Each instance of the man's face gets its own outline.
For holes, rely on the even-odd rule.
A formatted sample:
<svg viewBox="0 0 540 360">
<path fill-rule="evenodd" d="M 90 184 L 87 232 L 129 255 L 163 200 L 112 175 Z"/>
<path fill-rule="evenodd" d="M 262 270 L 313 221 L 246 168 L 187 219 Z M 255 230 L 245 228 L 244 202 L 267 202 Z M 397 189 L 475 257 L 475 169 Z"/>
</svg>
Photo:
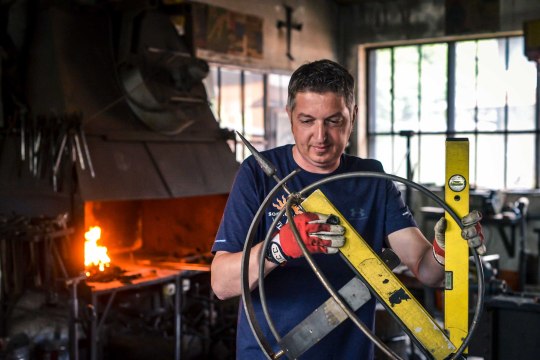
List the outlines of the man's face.
<svg viewBox="0 0 540 360">
<path fill-rule="evenodd" d="M 298 165 L 307 171 L 314 173 L 329 173 L 335 170 L 339 165 L 340 157 L 346 146 L 353 128 L 356 112 L 356 107 L 351 115 L 343 97 L 331 92 L 320 93 L 308 92 L 299 92 L 296 96 L 296 104 L 293 110 L 287 108 L 287 112 L 291 121 L 291 127 L 296 145 L 293 149 L 293 156 Z"/>
</svg>

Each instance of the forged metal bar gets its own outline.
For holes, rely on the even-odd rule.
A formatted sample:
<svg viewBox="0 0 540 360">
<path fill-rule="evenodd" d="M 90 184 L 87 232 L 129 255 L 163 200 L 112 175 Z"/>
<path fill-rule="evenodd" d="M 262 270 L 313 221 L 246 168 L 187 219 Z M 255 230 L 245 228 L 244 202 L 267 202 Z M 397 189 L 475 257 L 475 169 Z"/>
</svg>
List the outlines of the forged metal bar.
<svg viewBox="0 0 540 360">
<path fill-rule="evenodd" d="M 276 174 L 277 170 L 274 165 L 259 153 L 259 151 L 254 148 L 255 147 L 237 131 L 236 133 L 240 138 L 244 144 L 250 151 L 266 175 L 273 178 L 277 182 L 281 181 Z M 287 187 L 284 182 L 281 186 L 285 192 L 289 195 L 291 195 L 291 191 Z"/>
<path fill-rule="evenodd" d="M 266 299 L 266 295 L 264 283 L 265 274 L 264 273 L 265 253 L 273 236 L 272 235 L 272 231 L 268 231 L 264 240 L 259 260 L 259 270 L 258 287 L 262 310 L 268 325 L 274 337 L 278 342 L 281 341 L 281 336 L 278 332 L 271 317 L 269 313 Z M 271 225 L 270 230 L 276 228 L 277 222 L 281 220 L 285 213 L 286 210 L 284 206 L 278 213 Z M 282 350 L 273 358 L 278 358 L 285 354 Z"/>
<path fill-rule="evenodd" d="M 281 339 L 280 345 L 288 357 L 293 359 L 297 358 L 327 335 L 345 320 L 349 317 L 346 314 L 332 297 L 330 297 L 307 317 Z M 354 277 L 338 291 L 339 293 L 347 303 L 353 311 L 357 310 L 372 298 L 368 289 L 362 281 L 358 277 Z"/>
<path fill-rule="evenodd" d="M 180 360 L 182 352 L 182 321 L 181 317 L 182 299 L 183 294 L 181 280 L 180 276 L 176 274 L 174 282 L 176 289 L 174 299 L 174 326 L 175 330 L 174 333 L 175 339 L 175 343 L 174 360 Z"/>
<path fill-rule="evenodd" d="M 244 246 L 242 257 L 241 272 L 242 276 L 241 289 L 242 293 L 241 295 L 244 308 L 247 316 L 248 322 L 254 334 L 259 345 L 269 360 L 273 358 L 273 350 L 267 340 L 264 336 L 260 327 L 255 317 L 252 298 L 251 296 L 249 284 L 249 275 L 246 269 L 249 269 L 250 251 L 253 245 L 254 237 L 254 231 L 258 226 L 267 204 L 278 191 L 284 183 L 297 174 L 301 170 L 293 171 L 277 184 L 269 193 L 262 203 L 254 217 L 248 232 Z"/>
<path fill-rule="evenodd" d="M 421 185 L 409 180 L 390 174 L 365 171 L 367 172 L 355 172 L 344 174 L 335 175 L 315 182 L 301 190 L 299 193 L 303 194 L 313 190 L 322 185 L 337 180 L 356 177 L 369 177 L 380 178 L 399 182 L 416 189 L 434 201 L 446 211 L 456 222 L 462 230 L 463 226 L 461 220 L 449 205 L 429 190 Z M 477 295 L 477 299 L 475 307 L 475 314 L 469 327 L 469 331 L 463 342 L 453 355 L 449 360 L 453 360 L 458 359 L 465 350 L 472 337 L 473 334 L 477 327 L 483 310 L 484 296 L 485 291 L 484 274 L 482 262 L 479 255 L 475 249 L 471 249 L 475 262 L 477 273 L 478 282 Z"/>
<path fill-rule="evenodd" d="M 444 331 L 390 269 L 386 266 L 369 244 L 343 216 L 318 188 L 303 201 L 304 207 L 309 211 L 336 215 L 340 220 L 340 224 L 345 227 L 346 241 L 344 246 L 338 250 L 340 254 L 353 271 L 366 285 L 400 325 L 403 329 L 425 354 L 429 359 L 431 355 L 436 359 L 440 360 L 448 358 L 456 348 L 445 335 Z"/>
<path fill-rule="evenodd" d="M 289 358 L 297 358 L 327 335 L 347 318 L 347 314 L 343 311 L 332 297 L 331 297 L 320 306 L 281 339 L 280 344 Z M 354 312 L 372 298 L 369 290 L 363 282 L 358 277 L 354 277 L 338 291 L 339 293 Z M 400 260 L 397 256 L 391 249 L 386 248 L 382 250 L 381 259 L 391 270 L 400 265 Z"/>
<path fill-rule="evenodd" d="M 320 270 L 306 246 L 303 242 L 294 221 L 290 221 L 291 228 L 297 242 L 301 249 L 306 260 L 322 284 L 331 295 L 332 297 L 341 308 L 361 331 L 391 359 L 400 360 L 399 356 L 377 337 L 370 330 L 356 315 L 337 292 Z M 292 214 L 290 209 L 291 205 L 290 199 L 286 204 L 286 213 L 288 218 L 292 220 Z"/>
<path fill-rule="evenodd" d="M 84 150 L 84 153 L 86 156 L 87 161 L 89 170 L 92 178 L 96 177 L 95 176 L 95 173 L 90 153 L 87 142 L 85 133 L 82 127 L 82 123 L 81 123 L 78 130 L 80 137 L 81 142 Z"/>
<path fill-rule="evenodd" d="M 392 359 L 399 359 L 395 353 L 385 344 L 379 339 L 360 321 L 339 296 L 333 288 L 327 289 L 333 299 L 362 332 L 386 354 Z M 261 305 L 267 324 L 277 342 L 281 342 L 281 336 L 278 332 L 269 313 L 266 298 L 264 282 L 264 264 L 265 258 L 264 251 L 261 251 L 259 262 L 259 290 Z M 272 237 L 272 231 L 285 212 L 290 209 L 291 203 L 295 201 L 298 197 L 293 195 L 287 201 L 285 206 L 277 215 L 266 235 L 263 245 L 263 250 L 267 248 Z M 282 350 L 276 353 L 266 352 L 267 357 L 274 360 L 286 354 L 285 351 Z M 315 264 L 314 272 L 317 276 L 325 279 L 321 281 L 325 287 L 331 286 Z M 258 325 L 254 312 L 247 313 L 248 315 L 248 321 L 253 328 Z M 268 202 L 272 197 L 269 195 L 261 205 L 259 210 L 266 208 Z M 280 182 L 285 182 L 290 178 L 292 174 L 296 174 L 298 171 L 290 174 Z M 274 194 L 281 184 L 278 183 L 271 193 Z M 251 233 L 253 226 L 248 233 L 248 239 L 252 239 Z M 260 218 L 254 217 L 254 223 L 257 219 L 257 227 Z M 291 222 L 293 231 L 294 234 L 295 227 L 294 222 Z M 249 258 L 250 254 L 243 253 L 248 256 L 247 263 L 249 265 Z M 261 343 L 263 339 L 259 339 L 257 334 L 256 339 Z M 244 296 L 244 287 L 241 292 Z M 243 269 L 241 274 L 245 275 Z M 308 252 L 308 257 L 312 258 Z M 249 297 L 251 301 L 251 295 Z"/>
</svg>

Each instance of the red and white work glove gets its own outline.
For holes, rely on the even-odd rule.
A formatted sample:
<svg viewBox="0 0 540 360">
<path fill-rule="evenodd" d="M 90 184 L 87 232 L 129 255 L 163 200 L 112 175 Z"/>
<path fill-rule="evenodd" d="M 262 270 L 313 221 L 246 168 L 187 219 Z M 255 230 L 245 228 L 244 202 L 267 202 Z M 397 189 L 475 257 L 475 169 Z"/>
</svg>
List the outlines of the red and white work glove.
<svg viewBox="0 0 540 360">
<path fill-rule="evenodd" d="M 480 255 L 485 254 L 486 249 L 484 242 L 484 236 L 480 222 L 482 218 L 481 212 L 474 210 L 462 218 L 463 229 L 462 230 L 461 235 L 468 243 L 469 247 L 474 248 Z M 436 223 L 434 228 L 435 234 L 435 238 L 433 242 L 433 253 L 435 258 L 439 264 L 444 265 L 445 263 L 445 231 L 447 226 L 446 219 L 442 216 Z"/>
<path fill-rule="evenodd" d="M 337 253 L 339 248 L 343 246 L 345 240 L 344 236 L 345 228 L 339 224 L 339 218 L 334 215 L 327 215 L 316 213 L 302 213 L 294 216 L 293 220 L 297 228 L 301 238 L 310 253 L 323 253 L 332 254 Z M 266 253 L 266 259 L 277 264 L 281 264 L 291 259 L 302 257 L 303 255 L 302 251 L 296 240 L 290 225 L 290 219 L 272 239 L 270 244 Z"/>
</svg>

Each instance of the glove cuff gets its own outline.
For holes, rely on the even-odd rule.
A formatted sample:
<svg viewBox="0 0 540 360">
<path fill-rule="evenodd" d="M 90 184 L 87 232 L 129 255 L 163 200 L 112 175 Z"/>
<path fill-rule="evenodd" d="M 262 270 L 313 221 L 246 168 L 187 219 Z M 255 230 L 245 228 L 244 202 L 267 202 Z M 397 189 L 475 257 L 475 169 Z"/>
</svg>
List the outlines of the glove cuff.
<svg viewBox="0 0 540 360">
<path fill-rule="evenodd" d="M 433 255 L 436 261 L 442 266 L 446 265 L 445 264 L 445 250 L 441 248 L 436 240 L 434 240 L 433 243 L 432 249 L 433 251 Z"/>
<path fill-rule="evenodd" d="M 283 251 L 280 244 L 279 239 L 279 232 L 272 240 L 266 250 L 265 257 L 268 260 L 276 264 L 280 265 L 285 263 L 290 259 Z"/>
</svg>

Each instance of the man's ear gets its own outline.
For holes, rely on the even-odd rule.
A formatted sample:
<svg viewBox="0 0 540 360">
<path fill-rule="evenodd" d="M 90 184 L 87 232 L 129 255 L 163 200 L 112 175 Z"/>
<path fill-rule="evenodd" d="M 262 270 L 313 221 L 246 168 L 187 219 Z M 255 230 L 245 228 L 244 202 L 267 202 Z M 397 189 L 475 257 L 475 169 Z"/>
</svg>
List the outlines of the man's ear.
<svg viewBox="0 0 540 360">
<path fill-rule="evenodd" d="M 354 126 L 355 123 L 357 118 L 358 112 L 358 106 L 356 105 L 354 105 L 352 117 L 352 124 L 350 125 Z"/>
<path fill-rule="evenodd" d="M 290 124 L 291 132 L 293 131 L 292 112 L 289 106 L 286 106 L 285 109 L 287 113 L 289 120 Z"/>
</svg>

